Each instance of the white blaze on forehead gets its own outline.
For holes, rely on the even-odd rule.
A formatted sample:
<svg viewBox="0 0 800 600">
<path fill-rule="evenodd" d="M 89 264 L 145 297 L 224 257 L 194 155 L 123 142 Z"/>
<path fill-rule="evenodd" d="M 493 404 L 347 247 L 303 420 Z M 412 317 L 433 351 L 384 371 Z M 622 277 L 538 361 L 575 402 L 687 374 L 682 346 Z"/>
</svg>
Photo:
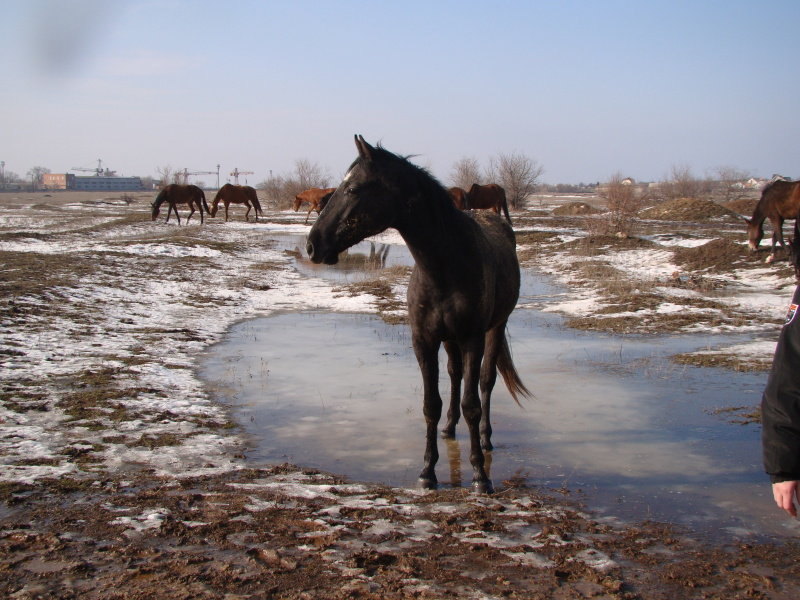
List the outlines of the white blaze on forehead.
<svg viewBox="0 0 800 600">
<path fill-rule="evenodd" d="M 346 174 L 343 179 L 343 182 L 348 182 L 350 178 L 351 178 L 353 174 L 354 168 L 351 168 Z"/>
</svg>

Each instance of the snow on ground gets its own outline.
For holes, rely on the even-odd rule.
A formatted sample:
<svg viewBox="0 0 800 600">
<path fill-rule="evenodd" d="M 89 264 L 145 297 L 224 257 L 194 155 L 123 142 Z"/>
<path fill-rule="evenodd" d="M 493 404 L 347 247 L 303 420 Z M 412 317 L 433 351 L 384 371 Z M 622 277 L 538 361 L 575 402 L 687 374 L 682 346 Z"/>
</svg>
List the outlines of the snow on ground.
<svg viewBox="0 0 800 600">
<path fill-rule="evenodd" d="M 231 434 L 226 408 L 218 403 L 195 374 L 196 356 L 221 338 L 235 321 L 285 311 L 313 310 L 376 313 L 376 297 L 366 294 L 351 296 L 325 280 L 299 273 L 294 258 L 272 242 L 274 234 L 304 234 L 311 228 L 290 212 L 270 213 L 269 220 L 247 223 L 239 219 L 189 227 L 150 222 L 147 207 L 73 204 L 60 212 L 49 207 L 41 220 L 34 203 L 27 207 L 29 219 L 18 220 L 18 211 L 0 206 L 0 232 L 16 232 L 20 222 L 26 234 L 0 238 L 0 251 L 61 258 L 73 256 L 96 264 L 96 269 L 43 294 L 14 296 L 0 322 L 0 377 L 5 404 L 0 408 L 0 480 L 32 482 L 41 477 L 83 476 L 104 471 L 146 467 L 162 475 L 182 476 L 217 473 L 242 466 L 239 456 L 242 440 Z M 717 299 L 762 317 L 738 330 L 754 332 L 753 341 L 707 352 L 734 352 L 768 361 L 793 288 L 794 281 L 769 267 L 721 276 L 735 291 Z M 672 261 L 671 247 L 698 245 L 705 237 L 653 236 L 657 248 L 611 252 L 602 259 L 615 270 L 655 284 L 681 272 Z M 596 287 L 572 285 L 569 266 L 586 258 L 556 253 L 537 258 L 536 267 L 564 284 L 565 293 L 549 297 L 542 310 L 570 315 L 598 314 L 609 306 Z M 664 295 L 660 306 L 614 316 L 651 317 L 655 315 L 713 311 L 688 304 L 700 295 L 695 290 L 655 285 Z M 115 389 L 114 398 L 93 398 L 92 391 L 102 385 Z M 374 238 L 378 243 L 403 243 L 394 230 Z M 582 236 L 578 230 L 560 229 L 558 243 Z M 398 297 L 406 295 L 402 283 L 392 288 Z M 141 222 L 130 218 L 131 211 L 141 212 Z M 528 222 L 519 230 L 531 230 Z"/>
</svg>

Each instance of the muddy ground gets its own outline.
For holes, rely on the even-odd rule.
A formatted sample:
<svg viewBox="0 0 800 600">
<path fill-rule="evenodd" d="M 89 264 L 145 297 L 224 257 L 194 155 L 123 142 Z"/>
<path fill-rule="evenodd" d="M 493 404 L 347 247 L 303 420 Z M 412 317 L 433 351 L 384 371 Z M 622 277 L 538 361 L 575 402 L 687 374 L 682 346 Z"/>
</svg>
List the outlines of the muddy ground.
<svg viewBox="0 0 800 600">
<path fill-rule="evenodd" d="M 594 516 L 575 490 L 528 489 L 521 481 L 494 482 L 498 493 L 486 498 L 461 489 L 424 492 L 351 482 L 291 465 L 247 465 L 242 458 L 237 427 L 203 390 L 196 390 L 170 410 L 157 402 L 184 399 L 156 370 L 166 362 L 171 375 L 192 372 L 193 356 L 219 337 L 207 322 L 224 309 L 243 319 L 258 314 L 258 298 L 287 284 L 287 263 L 263 256 L 270 236 L 209 219 L 205 226 L 175 227 L 149 221 L 149 195 L 116 196 L 0 195 L 0 243 L 25 242 L 0 251 L 0 317 L 2 324 L 0 418 L 4 438 L 0 517 L 0 596 L 21 599 L 44 598 L 629 598 L 800 598 L 800 545 L 791 539 L 709 541 L 664 523 L 624 523 Z M 660 281 L 631 281 L 604 264 L 610 250 L 648 246 L 646 239 L 593 236 L 570 240 L 556 233 L 581 228 L 586 211 L 562 218 L 544 210 L 516 216 L 521 260 L 529 269 L 568 254 L 581 259 L 560 264 L 578 287 L 602 287 L 609 308 L 603 318 L 570 319 L 568 325 L 612 332 L 680 331 L 690 327 L 776 321 L 714 299 L 730 269 L 763 269 L 763 256 L 750 256 L 741 245 L 742 226 L 733 218 L 673 220 L 661 213 L 642 225 L 652 235 L 682 227 L 717 239 L 711 247 L 675 250 L 681 273 Z M 651 302 L 665 284 L 704 292 L 691 300 L 715 309 L 686 315 L 628 316 Z M 335 293 L 374 294 L 377 311 L 396 316 L 396 288 L 383 282 Z M 191 248 L 190 254 L 129 254 L 133 246 Z M 141 294 L 146 283 L 184 283 L 153 300 L 156 288 Z M 301 223 L 303 216 L 267 211 L 269 219 Z M 730 368 L 764 368 L 764 360 L 741 366 L 731 357 Z M 790 268 L 779 261 L 773 268 L 788 278 Z M 408 273 L 399 269 L 393 276 L 400 282 Z M 46 453 L 32 442 L 48 443 Z"/>
</svg>

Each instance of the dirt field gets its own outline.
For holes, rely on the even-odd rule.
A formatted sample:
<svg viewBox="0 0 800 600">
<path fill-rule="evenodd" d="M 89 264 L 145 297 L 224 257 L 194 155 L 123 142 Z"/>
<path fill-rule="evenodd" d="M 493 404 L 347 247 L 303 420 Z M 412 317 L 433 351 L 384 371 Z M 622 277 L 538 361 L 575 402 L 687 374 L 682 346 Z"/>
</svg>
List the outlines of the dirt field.
<svg viewBox="0 0 800 600">
<path fill-rule="evenodd" d="M 795 541 L 733 540 L 713 544 L 664 523 L 633 524 L 595 517 L 571 490 L 530 489 L 519 481 L 494 482 L 498 492 L 489 498 L 460 490 L 421 491 L 368 485 L 289 465 L 255 467 L 244 463 L 237 425 L 192 374 L 196 356 L 236 320 L 262 315 L 278 302 L 287 311 L 312 294 L 333 306 L 361 297 L 377 311 L 395 315 L 406 270 L 395 271 L 391 285 L 367 285 L 348 290 L 302 288 L 292 266 L 295 257 L 272 249 L 269 226 L 299 227 L 305 215 L 270 211 L 259 225 L 244 225 L 235 209 L 229 224 L 218 218 L 180 228 L 149 220 L 149 194 L 120 197 L 55 194 L 0 194 L 0 432 L 0 498 L 0 596 L 17 599 L 272 598 L 623 598 L 627 599 L 752 598 L 800 598 L 800 546 Z M 791 285 L 792 273 L 784 261 L 765 267 L 763 257 L 746 253 L 741 222 L 726 214 L 700 219 L 681 206 L 681 218 L 662 213 L 641 224 L 640 237 L 620 239 L 584 235 L 589 211 L 558 217 L 546 209 L 513 215 L 523 266 L 547 270 L 604 300 L 590 315 L 568 317 L 568 325 L 618 333 L 657 333 L 719 326 L 720 330 L 779 328 L 780 316 L 727 300 L 745 280 L 764 290 Z M 662 259 L 671 266 L 644 278 L 619 266 L 621 255 L 662 257 L 651 239 L 674 234 L 676 229 L 713 241 L 699 246 L 676 246 Z M 747 359 L 721 351 L 713 360 L 731 368 L 765 369 L 770 357 L 756 354 Z M 668 287 L 698 310 L 655 311 Z M 702 354 L 677 358 L 703 365 Z"/>
</svg>

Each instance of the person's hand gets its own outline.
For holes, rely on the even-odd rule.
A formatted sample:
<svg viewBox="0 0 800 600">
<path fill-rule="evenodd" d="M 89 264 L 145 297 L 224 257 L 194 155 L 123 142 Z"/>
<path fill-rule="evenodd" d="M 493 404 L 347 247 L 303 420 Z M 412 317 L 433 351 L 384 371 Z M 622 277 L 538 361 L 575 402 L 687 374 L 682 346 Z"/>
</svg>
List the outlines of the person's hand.
<svg viewBox="0 0 800 600">
<path fill-rule="evenodd" d="M 800 497 L 798 494 L 798 481 L 783 481 L 785 482 L 774 483 L 772 486 L 774 498 L 778 506 L 787 512 L 793 517 L 797 517 L 797 511 L 795 503 L 796 498 L 800 503 Z"/>
</svg>

